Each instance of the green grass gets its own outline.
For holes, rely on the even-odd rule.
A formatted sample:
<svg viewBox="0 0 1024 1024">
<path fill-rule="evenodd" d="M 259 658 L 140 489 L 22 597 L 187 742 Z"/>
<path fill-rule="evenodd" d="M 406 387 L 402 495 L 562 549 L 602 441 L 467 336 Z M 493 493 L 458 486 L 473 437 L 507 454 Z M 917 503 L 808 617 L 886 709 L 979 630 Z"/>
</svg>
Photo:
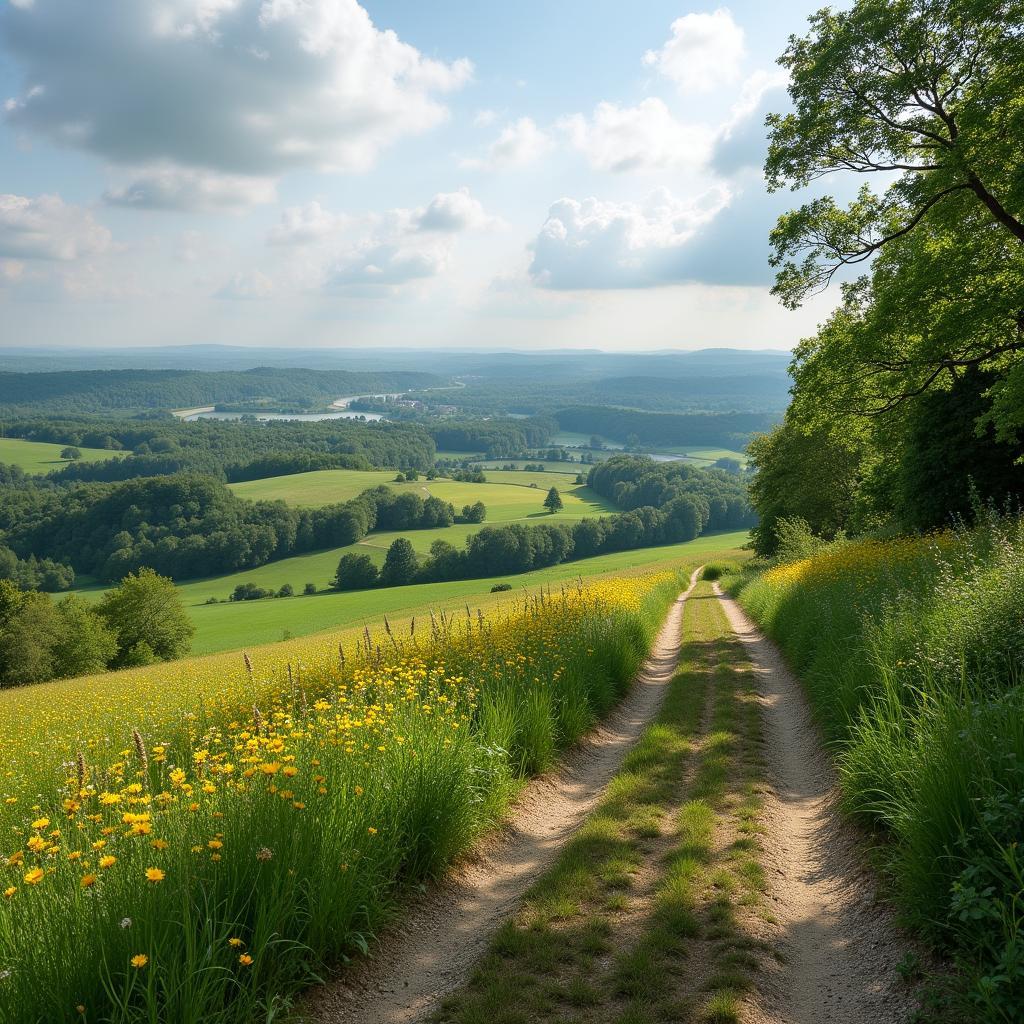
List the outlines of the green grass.
<svg viewBox="0 0 1024 1024">
<path fill-rule="evenodd" d="M 526 774 L 541 769 L 621 698 L 648 649 L 654 630 L 681 583 L 678 571 L 580 593 L 575 590 L 497 614 L 385 639 L 373 654 L 350 647 L 344 664 L 335 645 L 319 663 L 300 660 L 268 667 L 259 656 L 248 675 L 238 657 L 231 677 L 203 658 L 175 664 L 170 686 L 140 673 L 125 673 L 103 701 L 93 687 L 74 680 L 27 687 L 10 696 L 18 711 L 33 710 L 30 732 L 0 718 L 5 770 L 0 788 L 0 826 L 10 841 L 0 865 L 0 887 L 12 887 L 0 914 L 0 1020 L 26 1022 L 100 1020 L 115 1024 L 167 1021 L 218 1024 L 279 1020 L 298 990 L 361 949 L 407 897 L 494 826 Z"/>
<path fill-rule="evenodd" d="M 434 496 L 452 504 L 458 513 L 467 504 L 483 501 L 487 507 L 487 522 L 492 523 L 526 520 L 572 521 L 589 515 L 610 514 L 619 510 L 581 484 L 568 483 L 561 477 L 553 479 L 549 475 L 507 473 L 490 476 L 487 483 L 466 483 L 440 478 L 430 481 L 422 478 L 416 482 L 394 483 L 395 473 L 383 471 L 325 470 L 263 479 L 228 485 L 238 496 L 250 500 L 284 500 L 290 505 L 312 507 L 346 501 L 371 488 L 384 484 L 398 493 L 414 493 L 424 498 Z M 552 516 L 542 507 L 546 489 L 552 485 L 559 486 L 565 508 Z"/>
<path fill-rule="evenodd" d="M 959 970 L 944 995 L 950 1020 L 1015 1022 L 1024 1003 L 1024 860 L 1019 843 L 1024 831 L 1024 660 L 1020 626 L 1024 597 L 1024 523 L 994 518 L 973 531 L 930 538 L 839 544 L 811 559 L 753 576 L 730 577 L 744 604 L 778 642 L 804 684 L 817 717 L 834 743 L 845 808 L 884 837 L 878 856 L 894 894 L 912 928 L 955 958 Z"/>
<path fill-rule="evenodd" d="M 701 583 L 684 612 L 684 642 L 679 671 L 670 684 L 662 710 L 627 757 L 599 805 L 567 845 L 554 866 L 530 889 L 519 912 L 500 930 L 468 983 L 451 996 L 433 1019 L 437 1024 L 544 1024 L 580 1020 L 639 1024 L 681 1020 L 727 1022 L 737 1020 L 741 992 L 754 986 L 765 948 L 743 930 L 741 905 L 760 908 L 761 882 L 759 832 L 760 801 L 753 790 L 761 781 L 759 712 L 751 698 L 752 676 L 744 654 L 708 584 Z M 744 836 L 752 838 L 741 849 L 722 841 L 732 835 Z"/>
<path fill-rule="evenodd" d="M 0 438 L 0 463 L 18 466 L 26 472 L 34 474 L 44 474 L 68 465 L 69 460 L 60 459 L 60 452 L 68 445 L 6 438 Z M 79 448 L 84 462 L 104 461 L 121 453 L 104 449 Z"/>
<path fill-rule="evenodd" d="M 741 547 L 748 535 L 744 532 L 708 535 L 689 542 L 604 555 L 518 575 L 342 593 L 328 591 L 313 596 L 211 605 L 202 603 L 211 595 L 225 599 L 238 582 L 249 581 L 275 589 L 287 581 L 299 590 L 308 580 L 324 586 L 335 570 L 341 549 L 277 562 L 246 573 L 179 585 L 179 591 L 197 628 L 192 653 L 209 653 L 282 639 L 286 634 L 296 637 L 398 613 L 409 614 L 411 610 L 445 607 L 488 594 L 494 582 L 512 582 L 514 592 L 522 588 L 651 566 L 666 566 Z M 315 566 L 322 575 L 310 575 Z"/>
</svg>

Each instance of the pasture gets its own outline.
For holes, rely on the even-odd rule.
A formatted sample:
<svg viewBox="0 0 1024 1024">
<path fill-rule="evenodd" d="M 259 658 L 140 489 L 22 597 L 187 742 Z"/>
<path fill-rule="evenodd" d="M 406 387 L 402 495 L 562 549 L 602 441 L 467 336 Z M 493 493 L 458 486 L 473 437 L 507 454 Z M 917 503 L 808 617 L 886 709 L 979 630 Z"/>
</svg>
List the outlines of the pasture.
<svg viewBox="0 0 1024 1024">
<path fill-rule="evenodd" d="M 68 445 L 9 438 L 0 438 L 0 464 L 14 465 L 31 474 L 44 474 L 59 469 L 68 464 L 68 460 L 62 459 L 59 454 Z M 111 450 L 80 447 L 81 461 L 90 462 L 102 461 L 120 454 Z"/>
<path fill-rule="evenodd" d="M 228 485 L 238 496 L 250 500 L 282 500 L 295 507 L 314 507 L 346 501 L 373 487 L 386 485 L 398 493 L 414 493 L 423 498 L 433 496 L 452 504 L 458 514 L 464 505 L 483 501 L 487 508 L 487 523 L 534 519 L 575 520 L 586 516 L 615 513 L 617 509 L 582 485 L 567 482 L 563 475 L 507 472 L 488 473 L 488 483 L 465 483 L 443 478 L 396 483 L 394 471 L 323 470 L 243 482 Z M 543 509 L 542 504 L 546 489 L 553 485 L 559 487 L 565 508 L 552 516 Z"/>
</svg>

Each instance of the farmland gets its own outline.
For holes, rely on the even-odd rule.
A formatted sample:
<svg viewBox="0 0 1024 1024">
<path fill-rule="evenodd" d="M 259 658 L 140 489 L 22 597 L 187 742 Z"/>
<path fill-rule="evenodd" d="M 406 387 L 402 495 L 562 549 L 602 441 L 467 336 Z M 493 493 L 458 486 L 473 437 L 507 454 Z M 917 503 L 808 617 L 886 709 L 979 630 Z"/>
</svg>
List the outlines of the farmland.
<svg viewBox="0 0 1024 1024">
<path fill-rule="evenodd" d="M 553 474 L 488 472 L 487 483 L 465 483 L 443 478 L 395 483 L 395 472 L 327 470 L 248 481 L 229 485 L 237 496 L 250 500 L 282 500 L 295 507 L 314 507 L 350 500 L 363 491 L 381 485 L 386 485 L 397 493 L 413 493 L 424 498 L 432 496 L 451 503 L 459 512 L 464 505 L 482 501 L 487 506 L 487 522 L 507 522 L 532 518 L 573 520 L 589 515 L 615 512 L 615 508 L 584 487 Z M 537 490 L 553 486 L 559 486 L 565 508 L 552 517 L 542 507 L 544 493 Z"/>
<path fill-rule="evenodd" d="M 28 473 L 37 474 L 44 474 L 68 465 L 68 460 L 60 458 L 60 453 L 67 445 L 10 438 L 0 438 L 0 464 L 15 465 Z M 106 449 L 81 447 L 79 451 L 83 462 L 97 462 L 109 459 L 120 453 Z"/>
</svg>

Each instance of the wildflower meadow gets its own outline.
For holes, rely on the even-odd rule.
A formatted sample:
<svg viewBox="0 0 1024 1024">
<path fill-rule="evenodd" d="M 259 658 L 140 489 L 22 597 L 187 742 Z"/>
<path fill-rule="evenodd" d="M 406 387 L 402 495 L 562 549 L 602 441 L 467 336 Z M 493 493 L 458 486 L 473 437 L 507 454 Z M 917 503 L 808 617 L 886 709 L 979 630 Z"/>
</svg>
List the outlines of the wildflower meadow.
<svg viewBox="0 0 1024 1024">
<path fill-rule="evenodd" d="M 619 700 L 648 650 L 657 622 L 681 584 L 676 573 L 660 572 L 526 596 L 500 610 L 435 615 L 399 633 L 389 625 L 314 657 L 269 665 L 240 652 L 230 673 L 197 674 L 182 662 L 180 690 L 166 677 L 149 704 L 136 693 L 133 707 L 92 707 L 80 688 L 48 685 L 51 730 L 3 735 L 0 885 L 0 1019 L 24 1021 L 227 1022 L 276 1019 L 286 1011 L 295 992 L 331 965 L 363 950 L 409 883 L 434 875 L 496 821 L 524 778 L 544 768 Z"/>
</svg>

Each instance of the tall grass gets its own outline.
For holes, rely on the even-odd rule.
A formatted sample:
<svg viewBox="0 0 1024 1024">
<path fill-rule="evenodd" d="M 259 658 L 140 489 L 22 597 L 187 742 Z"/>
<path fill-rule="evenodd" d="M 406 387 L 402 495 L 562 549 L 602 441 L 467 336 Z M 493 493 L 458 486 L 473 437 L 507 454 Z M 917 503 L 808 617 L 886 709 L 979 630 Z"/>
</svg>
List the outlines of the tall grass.
<svg viewBox="0 0 1024 1024">
<path fill-rule="evenodd" d="M 409 883 L 436 874 L 496 819 L 524 776 L 542 769 L 621 696 L 648 649 L 658 620 L 680 583 L 673 572 L 531 597 L 501 616 L 444 617 L 401 638 L 388 630 L 315 670 L 278 672 L 276 688 L 253 671 L 248 701 L 234 681 L 219 698 L 219 678 L 197 681 L 207 691 L 201 714 L 193 712 L 194 688 L 182 694 L 174 717 L 169 696 L 153 726 L 115 737 L 115 747 L 90 732 L 90 707 L 81 708 L 81 742 L 57 776 L 29 771 L 32 751 L 9 741 L 7 753 L 19 756 L 18 789 L 32 781 L 34 794 L 4 806 L 9 849 L 0 865 L 0 1019 L 22 1023 L 71 1021 L 223 1023 L 280 1018 L 294 992 L 333 962 L 364 950 Z"/>
<path fill-rule="evenodd" d="M 742 602 L 775 638 L 802 679 L 835 753 L 846 809 L 882 834 L 884 859 L 896 896 L 911 925 L 953 956 L 961 969 L 949 1012 L 959 1019 L 1018 1021 L 1024 1019 L 1024 851 L 1017 845 L 1024 837 L 1024 530 L 1020 520 L 992 516 L 974 530 L 886 542 L 848 542 L 808 559 L 742 577 L 737 586 Z"/>
</svg>

